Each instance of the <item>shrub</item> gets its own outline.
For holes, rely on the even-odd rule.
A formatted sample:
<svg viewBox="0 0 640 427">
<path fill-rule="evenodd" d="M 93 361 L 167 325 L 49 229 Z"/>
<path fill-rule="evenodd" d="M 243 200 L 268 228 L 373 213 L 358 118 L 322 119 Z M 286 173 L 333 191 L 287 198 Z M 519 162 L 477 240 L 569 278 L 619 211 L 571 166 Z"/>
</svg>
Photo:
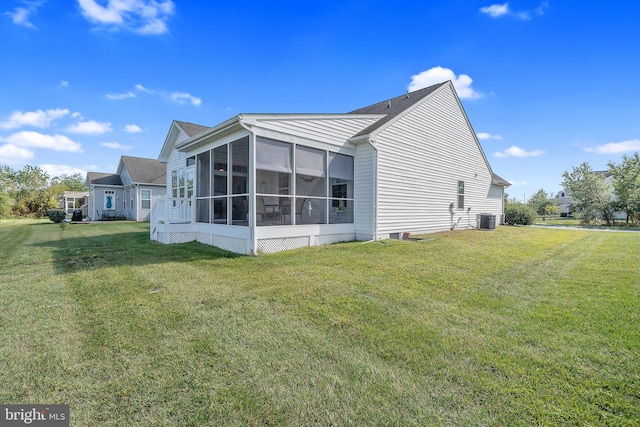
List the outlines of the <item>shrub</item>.
<svg viewBox="0 0 640 427">
<path fill-rule="evenodd" d="M 523 204 L 509 204 L 505 206 L 505 223 L 509 225 L 529 225 L 533 223 L 536 215 L 534 210 L 528 206 Z"/>
<path fill-rule="evenodd" d="M 47 210 L 47 215 L 52 222 L 57 223 L 62 223 L 66 218 L 67 217 L 65 211 L 57 209 Z"/>
</svg>

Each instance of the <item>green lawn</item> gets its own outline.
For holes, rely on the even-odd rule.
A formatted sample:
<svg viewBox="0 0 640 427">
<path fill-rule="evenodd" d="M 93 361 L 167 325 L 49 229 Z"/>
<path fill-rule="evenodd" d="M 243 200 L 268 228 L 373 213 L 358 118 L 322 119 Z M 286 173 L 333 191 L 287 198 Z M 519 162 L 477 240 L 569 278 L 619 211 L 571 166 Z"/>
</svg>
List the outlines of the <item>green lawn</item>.
<svg viewBox="0 0 640 427">
<path fill-rule="evenodd" d="M 640 234 L 525 227 L 500 227 L 494 231 L 460 231 L 431 235 L 419 241 L 356 242 L 298 250 L 254 258 L 237 256 L 197 243 L 165 246 L 149 241 L 148 225 L 122 222 L 60 226 L 46 221 L 0 220 L 0 331 L 0 403 L 69 403 L 73 426 L 200 426 L 204 425 L 335 426 L 501 426 L 522 425 L 639 426 L 640 418 Z"/>
</svg>

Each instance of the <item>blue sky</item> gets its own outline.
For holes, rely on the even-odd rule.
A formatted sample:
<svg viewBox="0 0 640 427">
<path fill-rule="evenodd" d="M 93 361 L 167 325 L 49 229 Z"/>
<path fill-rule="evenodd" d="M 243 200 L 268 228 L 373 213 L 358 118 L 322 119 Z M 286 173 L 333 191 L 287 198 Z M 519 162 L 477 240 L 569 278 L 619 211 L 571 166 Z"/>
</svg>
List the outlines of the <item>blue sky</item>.
<svg viewBox="0 0 640 427">
<path fill-rule="evenodd" d="M 341 1 L 208 2 L 165 0 L 4 0 L 0 6 L 1 65 L 0 70 L 0 163 L 19 168 L 26 164 L 39 166 L 52 175 L 90 171 L 115 172 L 121 155 L 157 158 L 173 119 L 212 126 L 240 113 L 343 113 L 441 81 L 452 80 L 494 172 L 513 183 L 507 191 L 512 197 L 527 198 L 540 188 L 557 193 L 563 172 L 586 161 L 596 170 L 606 169 L 608 161 L 619 163 L 623 155 L 640 151 L 639 2 L 520 1 L 496 2 L 491 0 Z"/>
</svg>

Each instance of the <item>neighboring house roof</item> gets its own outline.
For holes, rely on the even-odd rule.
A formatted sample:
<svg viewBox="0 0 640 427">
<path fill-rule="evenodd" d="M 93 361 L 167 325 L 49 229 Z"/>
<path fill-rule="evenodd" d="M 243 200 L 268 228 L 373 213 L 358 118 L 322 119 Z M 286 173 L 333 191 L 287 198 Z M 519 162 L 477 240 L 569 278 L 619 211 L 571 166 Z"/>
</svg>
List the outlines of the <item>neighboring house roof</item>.
<svg viewBox="0 0 640 427">
<path fill-rule="evenodd" d="M 430 94 L 448 82 L 444 82 L 439 84 L 433 85 L 413 92 L 409 92 L 404 95 L 399 96 L 365 107 L 352 111 L 347 114 L 384 114 L 385 116 L 352 137 L 357 137 L 370 134 L 379 129 L 399 115 Z"/>
<path fill-rule="evenodd" d="M 87 175 L 87 181 L 86 179 L 88 185 L 97 185 L 118 186 L 122 186 L 122 180 L 118 174 L 106 173 L 92 172 L 88 172 Z"/>
<path fill-rule="evenodd" d="M 117 173 L 121 175 L 123 166 L 125 167 L 133 183 L 142 184 L 147 184 L 166 185 L 166 165 L 154 159 L 126 156 L 122 156 Z"/>
</svg>

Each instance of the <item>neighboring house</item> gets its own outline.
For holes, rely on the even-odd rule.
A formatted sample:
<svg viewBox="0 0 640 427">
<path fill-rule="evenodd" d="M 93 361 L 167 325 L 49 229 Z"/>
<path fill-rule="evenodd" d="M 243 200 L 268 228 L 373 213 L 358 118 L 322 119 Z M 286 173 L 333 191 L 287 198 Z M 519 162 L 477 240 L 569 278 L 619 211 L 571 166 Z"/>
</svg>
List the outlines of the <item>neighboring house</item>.
<svg viewBox="0 0 640 427">
<path fill-rule="evenodd" d="M 115 217 L 138 221 L 149 221 L 150 212 L 156 198 L 166 194 L 166 165 L 153 159 L 126 156 L 122 156 L 115 174 L 92 172 L 87 173 L 86 184 L 89 190 L 88 212 L 87 216 L 89 220 L 97 220 Z"/>
<path fill-rule="evenodd" d="M 490 214 L 502 224 L 504 188 L 510 184 L 493 173 L 451 82 L 445 82 L 344 114 L 241 114 L 211 128 L 177 121 L 172 123 L 158 160 L 167 164 L 167 193 L 152 212 L 150 231 L 151 239 L 164 243 L 177 243 L 195 240 L 239 253 L 254 254 L 352 240 L 374 240 L 455 229 L 477 227 L 480 213 Z"/>
<path fill-rule="evenodd" d="M 572 215 L 573 211 L 572 199 L 569 188 L 565 188 L 557 193 L 556 198 L 556 203 L 559 208 L 559 212 L 562 217 Z M 612 178 L 612 175 L 607 171 L 593 171 L 593 173 L 603 178 L 605 182 L 611 190 L 611 201 L 616 201 L 617 199 L 614 193 Z M 613 216 L 614 220 L 628 220 L 626 212 L 618 211 L 614 211 Z"/>
<path fill-rule="evenodd" d="M 558 206 L 558 211 L 561 217 L 571 216 L 572 212 L 572 199 L 570 195 L 569 189 L 566 188 L 558 192 L 555 198 Z"/>
</svg>

